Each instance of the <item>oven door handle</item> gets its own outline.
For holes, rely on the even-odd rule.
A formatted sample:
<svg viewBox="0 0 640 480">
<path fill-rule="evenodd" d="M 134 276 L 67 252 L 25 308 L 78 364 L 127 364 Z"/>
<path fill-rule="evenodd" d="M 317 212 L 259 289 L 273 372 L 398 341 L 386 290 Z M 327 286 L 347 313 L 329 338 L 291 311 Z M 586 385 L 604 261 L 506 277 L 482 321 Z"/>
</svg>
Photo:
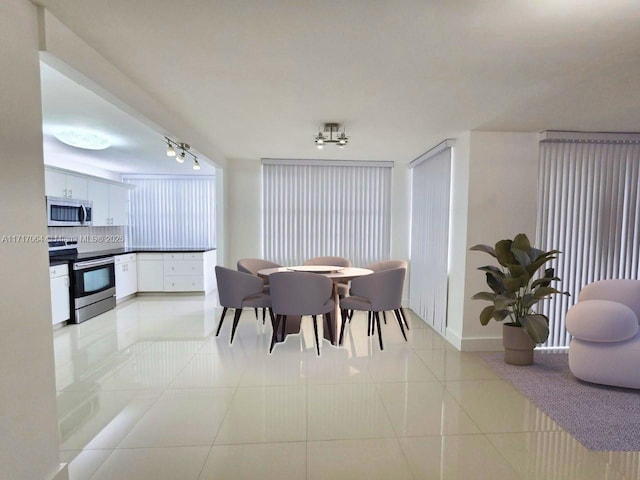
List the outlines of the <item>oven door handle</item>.
<svg viewBox="0 0 640 480">
<path fill-rule="evenodd" d="M 93 260 L 73 263 L 73 270 L 79 270 L 92 267 L 111 264 L 115 263 L 113 257 L 104 258 L 95 260 Z"/>
</svg>

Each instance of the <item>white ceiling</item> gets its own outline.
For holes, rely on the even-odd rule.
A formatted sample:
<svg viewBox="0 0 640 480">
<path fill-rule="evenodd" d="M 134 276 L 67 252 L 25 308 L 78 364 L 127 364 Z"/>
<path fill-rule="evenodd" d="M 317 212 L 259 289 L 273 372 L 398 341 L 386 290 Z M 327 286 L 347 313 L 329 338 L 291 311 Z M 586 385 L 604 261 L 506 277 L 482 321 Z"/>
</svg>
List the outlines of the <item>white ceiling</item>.
<svg viewBox="0 0 640 480">
<path fill-rule="evenodd" d="M 192 169 L 193 158 L 187 155 L 187 159 L 184 164 L 179 164 L 173 159 L 166 156 L 166 145 L 162 134 L 158 133 L 97 95 L 46 64 L 41 63 L 41 82 L 43 115 L 44 159 L 47 164 L 91 174 L 104 175 L 104 172 L 188 175 L 212 175 L 215 171 L 214 167 L 204 160 L 200 161 L 201 169 L 198 173 Z M 104 150 L 88 150 L 74 147 L 64 144 L 55 137 L 56 132 L 68 129 L 79 129 L 102 133 L 112 141 L 112 146 Z"/>
<path fill-rule="evenodd" d="M 46 8 L 130 78 L 220 147 L 228 159 L 291 158 L 331 158 L 409 161 L 438 142 L 466 130 L 539 131 L 549 129 L 604 131 L 640 131 L 640 5 L 637 0 L 412 0 L 328 0 L 321 2 L 306 0 L 184 0 L 131 1 L 127 0 L 38 0 Z M 352 143 L 343 150 L 327 147 L 320 153 L 313 145 L 313 137 L 323 122 L 343 122 Z"/>
</svg>

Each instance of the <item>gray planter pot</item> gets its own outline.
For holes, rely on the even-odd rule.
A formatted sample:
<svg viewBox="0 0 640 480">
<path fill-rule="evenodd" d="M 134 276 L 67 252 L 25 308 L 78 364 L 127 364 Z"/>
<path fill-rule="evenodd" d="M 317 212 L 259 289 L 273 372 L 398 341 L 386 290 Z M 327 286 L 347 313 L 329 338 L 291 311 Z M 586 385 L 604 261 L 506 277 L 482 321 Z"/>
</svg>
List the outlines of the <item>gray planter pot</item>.
<svg viewBox="0 0 640 480">
<path fill-rule="evenodd" d="M 534 351 L 533 350 L 536 344 L 524 331 L 523 328 L 512 324 L 507 323 L 503 325 L 503 345 L 505 349 L 505 363 L 513 365 L 531 365 L 533 362 Z"/>
</svg>

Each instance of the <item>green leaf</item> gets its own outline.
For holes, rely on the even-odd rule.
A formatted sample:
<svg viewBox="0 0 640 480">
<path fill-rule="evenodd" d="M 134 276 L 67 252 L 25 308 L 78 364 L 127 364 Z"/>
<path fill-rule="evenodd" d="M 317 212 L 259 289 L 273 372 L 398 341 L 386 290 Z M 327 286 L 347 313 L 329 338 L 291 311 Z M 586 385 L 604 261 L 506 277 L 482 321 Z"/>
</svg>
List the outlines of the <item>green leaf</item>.
<svg viewBox="0 0 640 480">
<path fill-rule="evenodd" d="M 526 267 L 527 271 L 532 278 L 539 268 L 547 262 L 556 258 L 551 252 L 548 252 L 538 256 L 533 262 Z"/>
<path fill-rule="evenodd" d="M 494 310 L 492 316 L 496 321 L 501 321 L 503 320 L 511 314 L 511 310 Z"/>
<path fill-rule="evenodd" d="M 482 266 L 484 267 L 479 267 L 478 270 L 487 272 L 491 272 L 498 278 L 502 278 L 506 277 L 502 270 L 497 267 L 493 266 Z"/>
<path fill-rule="evenodd" d="M 549 335 L 548 317 L 540 314 L 529 314 L 520 318 L 520 322 L 525 332 L 529 335 L 532 340 L 538 344 L 546 341 Z"/>
<path fill-rule="evenodd" d="M 512 264 L 507 267 L 512 278 L 513 277 L 520 277 L 525 274 L 527 274 L 527 273 L 526 269 L 522 266 L 517 264 Z"/>
<path fill-rule="evenodd" d="M 491 246 L 480 244 L 476 245 L 475 245 L 470 248 L 471 251 L 479 251 L 487 253 L 492 256 L 492 257 L 497 258 L 495 250 Z"/>
<path fill-rule="evenodd" d="M 548 287 L 552 281 L 558 281 L 561 279 L 557 277 L 553 277 L 549 278 L 547 277 L 543 277 L 536 280 L 531 284 L 531 288 L 534 289 L 539 286 L 546 287 Z"/>
<path fill-rule="evenodd" d="M 504 287 L 504 291 L 507 293 L 511 293 L 511 294 L 515 293 L 520 289 L 521 285 L 521 279 L 519 278 L 505 278 L 502 283 Z M 495 292 L 498 293 L 504 293 L 502 292 Z"/>
<path fill-rule="evenodd" d="M 533 247 L 531 247 L 529 254 L 530 258 L 534 261 L 541 255 L 545 253 L 544 251 Z"/>
<path fill-rule="evenodd" d="M 496 297 L 496 293 L 486 292 L 479 292 L 472 296 L 471 299 L 476 300 L 484 300 L 491 301 L 493 302 Z"/>
<path fill-rule="evenodd" d="M 493 274 L 493 272 L 486 272 L 486 281 L 489 287 L 497 294 L 501 294 L 505 292 L 505 287 L 504 287 L 502 279 L 496 278 Z"/>
<path fill-rule="evenodd" d="M 502 266 L 506 267 L 510 264 L 515 264 L 516 262 L 515 257 L 511 251 L 511 245 L 513 241 L 506 239 L 500 241 L 496 243 L 495 248 L 496 257 L 498 261 Z"/>
<path fill-rule="evenodd" d="M 543 286 L 539 286 L 533 293 L 534 298 L 539 299 L 541 299 L 553 294 L 559 294 L 563 293 L 553 287 Z"/>
<path fill-rule="evenodd" d="M 492 304 L 491 306 L 485 307 L 482 311 L 480 315 L 480 321 L 483 326 L 486 326 L 489 322 L 493 316 L 494 310 L 495 312 L 495 308 Z"/>
<path fill-rule="evenodd" d="M 530 242 L 528 238 L 525 234 L 521 233 L 516 235 L 513 242 L 511 249 L 517 249 L 522 251 L 529 256 L 530 254 L 531 246 Z"/>
<path fill-rule="evenodd" d="M 523 266 L 524 267 L 528 266 L 531 262 L 531 260 L 529 256 L 525 251 L 515 248 L 512 247 L 511 251 L 512 251 L 519 265 Z"/>
<path fill-rule="evenodd" d="M 493 301 L 496 310 L 504 310 L 513 305 L 518 301 L 514 296 L 496 295 Z"/>
</svg>

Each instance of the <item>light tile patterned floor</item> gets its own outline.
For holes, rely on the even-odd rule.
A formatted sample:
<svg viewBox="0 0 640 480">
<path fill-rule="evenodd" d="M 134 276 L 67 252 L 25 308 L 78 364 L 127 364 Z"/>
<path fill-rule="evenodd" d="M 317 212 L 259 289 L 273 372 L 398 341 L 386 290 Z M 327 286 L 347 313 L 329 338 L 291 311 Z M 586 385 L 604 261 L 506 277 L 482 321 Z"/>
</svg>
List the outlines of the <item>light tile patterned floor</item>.
<svg viewBox="0 0 640 480">
<path fill-rule="evenodd" d="M 244 311 L 233 346 L 229 345 L 231 318 L 227 318 L 219 338 L 214 336 L 220 312 L 215 295 L 139 297 L 119 305 L 116 309 L 84 323 L 63 327 L 54 333 L 62 462 L 70 462 L 70 480 L 203 479 L 494 479 L 595 479 L 616 480 L 640 478 L 639 452 L 590 452 L 577 442 L 511 386 L 498 378 L 477 355 L 455 351 L 443 338 L 412 314 L 408 343 L 403 340 L 396 321 L 383 326 L 385 350 L 380 352 L 377 339 L 366 337 L 366 317 L 356 313 L 341 349 L 323 342 L 321 358 L 315 355 L 311 321 L 305 318 L 301 335 L 291 336 L 268 355 L 271 327 L 256 321 L 252 311 Z"/>
</svg>

